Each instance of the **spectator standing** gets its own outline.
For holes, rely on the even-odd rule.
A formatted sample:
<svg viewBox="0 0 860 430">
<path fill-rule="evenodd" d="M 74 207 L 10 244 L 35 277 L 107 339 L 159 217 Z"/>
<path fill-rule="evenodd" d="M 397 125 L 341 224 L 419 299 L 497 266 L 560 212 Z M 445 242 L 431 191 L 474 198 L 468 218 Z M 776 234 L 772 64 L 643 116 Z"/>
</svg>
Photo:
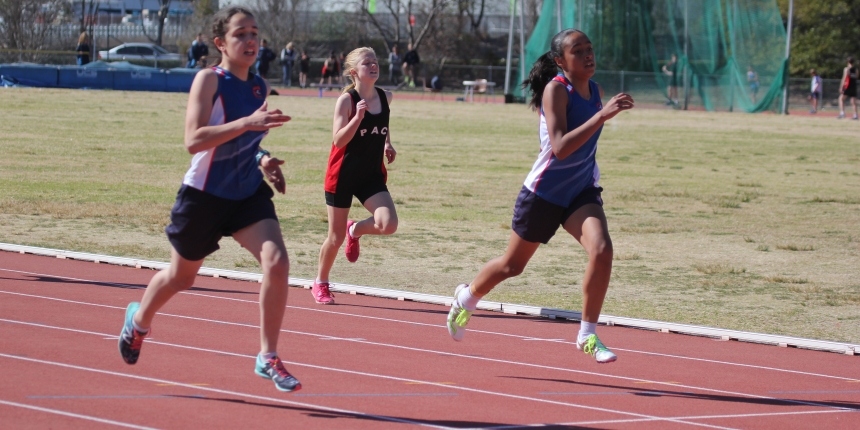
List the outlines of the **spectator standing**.
<svg viewBox="0 0 860 430">
<path fill-rule="evenodd" d="M 76 60 L 78 66 L 87 65 L 90 61 L 90 53 L 91 49 L 89 43 L 89 37 L 86 32 L 82 32 L 79 37 L 77 45 L 75 49 L 77 53 Z"/>
<path fill-rule="evenodd" d="M 300 59 L 300 70 L 299 79 L 300 87 L 303 88 L 307 87 L 307 80 L 309 72 L 310 66 L 310 59 L 306 51 L 302 51 Z"/>
<path fill-rule="evenodd" d="M 854 67 L 854 57 L 849 57 L 847 61 L 847 66 L 843 69 L 842 84 L 839 101 L 840 113 L 837 118 L 840 119 L 845 118 L 844 107 L 844 102 L 845 98 L 850 98 L 854 111 L 853 119 L 858 121 L 858 111 L 856 102 L 857 92 L 857 86 L 858 72 L 856 67 Z"/>
<path fill-rule="evenodd" d="M 345 68 L 345 63 L 346 53 L 342 51 L 337 59 L 337 69 L 336 71 L 338 83 L 343 86 L 345 82 L 344 80 L 343 71 Z"/>
<path fill-rule="evenodd" d="M 665 105 L 678 105 L 678 82 L 679 84 L 678 75 L 678 58 L 676 54 L 672 54 L 670 62 L 663 66 L 662 71 L 669 76 L 669 85 L 667 91 L 668 100 Z"/>
<path fill-rule="evenodd" d="M 334 51 L 331 51 L 329 57 L 325 61 L 322 68 L 322 75 L 320 85 L 324 84 L 326 79 L 328 79 L 328 85 L 332 85 L 332 77 L 335 77 L 335 81 L 337 84 L 337 76 L 339 67 L 339 63 Z"/>
<path fill-rule="evenodd" d="M 293 46 L 294 46 L 293 42 L 289 42 L 281 52 L 280 57 L 280 63 L 282 67 L 283 76 L 282 83 L 284 87 L 291 87 L 291 79 L 293 67 L 297 56 L 297 53 Z"/>
<path fill-rule="evenodd" d="M 389 81 L 395 85 L 399 85 L 400 77 L 402 73 L 401 66 L 403 61 L 399 54 L 397 45 L 394 45 L 391 50 L 388 57 L 389 63 Z"/>
<path fill-rule="evenodd" d="M 411 43 L 407 45 L 407 51 L 404 55 L 403 72 L 404 70 L 404 82 L 408 84 L 408 86 L 413 87 L 415 86 L 415 68 L 421 61 L 416 49 L 414 49 Z"/>
<path fill-rule="evenodd" d="M 822 88 L 822 82 L 821 78 L 817 73 L 815 69 L 810 69 L 811 77 L 811 90 L 809 98 L 812 103 L 812 108 L 810 111 L 811 115 L 817 113 L 819 100 L 822 98 L 823 89 Z"/>
<path fill-rule="evenodd" d="M 258 74 L 264 78 L 267 76 L 271 62 L 277 58 L 275 53 L 271 49 L 267 47 L 267 41 L 268 40 L 264 39 L 261 41 L 261 45 L 257 55 L 257 61 L 256 66 Z"/>
<path fill-rule="evenodd" d="M 757 74 L 753 69 L 751 65 L 748 68 L 747 76 L 748 84 L 750 88 L 752 102 L 754 105 L 757 104 L 757 93 L 760 86 Z"/>
</svg>

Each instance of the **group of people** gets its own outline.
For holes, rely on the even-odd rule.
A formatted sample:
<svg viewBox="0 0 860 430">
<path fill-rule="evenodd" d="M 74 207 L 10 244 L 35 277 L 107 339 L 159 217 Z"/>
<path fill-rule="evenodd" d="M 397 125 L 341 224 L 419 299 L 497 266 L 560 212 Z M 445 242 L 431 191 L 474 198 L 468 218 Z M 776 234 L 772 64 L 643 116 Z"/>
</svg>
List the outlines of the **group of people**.
<svg viewBox="0 0 860 430">
<path fill-rule="evenodd" d="M 856 120 L 860 120 L 858 116 L 857 96 L 858 78 L 858 70 L 854 65 L 855 60 L 852 56 L 847 59 L 847 64 L 843 69 L 843 73 L 840 80 L 839 93 L 839 113 L 836 119 L 842 119 L 846 118 L 844 107 L 846 98 L 850 100 L 854 112 L 852 119 Z M 810 89 L 810 93 L 808 98 L 811 102 L 811 108 L 809 112 L 815 115 L 819 109 L 819 104 L 823 96 L 822 79 L 814 68 L 809 71 L 811 76 Z"/>
<path fill-rule="evenodd" d="M 416 82 L 415 75 L 417 66 L 420 62 L 420 57 L 416 49 L 415 50 L 410 42 L 407 46 L 407 52 L 401 57 L 399 53 L 399 49 L 396 44 L 392 46 L 388 57 L 389 67 L 389 81 L 396 86 L 401 86 L 400 80 L 402 75 L 404 78 L 403 85 L 414 87 Z"/>
<path fill-rule="evenodd" d="M 185 121 L 185 147 L 193 157 L 178 193 L 165 231 L 171 245 L 170 266 L 154 275 L 140 301 L 128 305 L 117 345 L 124 362 L 135 365 L 156 314 L 175 294 L 192 287 L 205 258 L 218 249 L 222 236 L 231 236 L 258 260 L 263 272 L 260 294 L 261 345 L 253 371 L 285 392 L 300 390 L 302 384 L 286 370 L 278 354 L 278 341 L 288 293 L 289 258 L 272 200 L 274 193 L 264 178 L 281 194 L 285 193 L 285 182 L 281 167 L 285 162 L 259 146 L 270 130 L 285 125 L 291 118 L 278 109 L 270 109 L 266 100 L 270 86 L 262 76 L 251 72 L 262 49 L 254 16 L 246 7 L 230 6 L 214 15 L 213 44 L 222 56 L 219 65 L 198 72 L 191 87 Z M 575 346 L 603 364 L 618 359 L 600 340 L 595 331 L 610 280 L 613 250 L 601 199 L 600 172 L 594 156 L 604 122 L 635 106 L 630 94 L 618 94 L 603 104 L 603 89 L 591 79 L 595 72 L 594 48 L 582 31 L 569 29 L 554 35 L 548 51 L 537 60 L 522 86 L 532 94 L 530 104 L 539 114 L 540 152 L 516 199 L 509 243 L 503 255 L 486 263 L 471 282 L 457 285 L 446 323 L 450 337 L 460 342 L 479 301 L 503 280 L 519 275 L 542 243 L 547 244 L 560 226 L 583 246 L 589 256 L 583 283 L 583 314 Z M 381 68 L 373 48 L 355 49 L 343 58 L 342 76 L 351 81 L 335 104 L 329 159 L 322 185 L 328 217 L 328 233 L 322 244 L 312 292 L 315 303 L 330 305 L 336 302 L 330 290 L 329 273 L 344 242 L 346 260 L 355 263 L 360 257 L 360 239 L 365 235 L 391 235 L 398 229 L 398 215 L 388 187 L 386 166 L 397 159 L 388 122 L 393 93 L 376 87 Z M 364 217 L 349 218 L 354 196 L 368 212 Z"/>
</svg>

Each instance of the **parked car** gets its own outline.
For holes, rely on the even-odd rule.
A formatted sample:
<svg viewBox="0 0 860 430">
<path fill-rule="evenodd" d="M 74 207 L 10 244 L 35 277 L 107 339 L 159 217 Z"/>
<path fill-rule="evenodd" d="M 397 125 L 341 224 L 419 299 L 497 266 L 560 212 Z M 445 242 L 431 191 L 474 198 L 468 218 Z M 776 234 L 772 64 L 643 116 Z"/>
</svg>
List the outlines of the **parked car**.
<svg viewBox="0 0 860 430">
<path fill-rule="evenodd" d="M 98 58 L 105 61 L 116 60 L 133 60 L 178 61 L 183 60 L 182 55 L 175 53 L 171 53 L 157 45 L 149 43 L 126 43 L 117 46 L 107 51 L 99 51 Z"/>
</svg>

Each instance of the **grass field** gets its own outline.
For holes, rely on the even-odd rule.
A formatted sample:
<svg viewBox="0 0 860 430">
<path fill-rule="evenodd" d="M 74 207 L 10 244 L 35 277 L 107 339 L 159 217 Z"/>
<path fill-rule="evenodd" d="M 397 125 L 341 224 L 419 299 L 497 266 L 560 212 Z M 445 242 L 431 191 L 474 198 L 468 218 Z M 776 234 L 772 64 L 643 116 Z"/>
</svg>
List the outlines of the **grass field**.
<svg viewBox="0 0 860 430">
<path fill-rule="evenodd" d="M 605 205 L 617 257 L 604 313 L 618 315 L 860 343 L 860 123 L 821 118 L 649 110 L 633 110 L 605 125 L 598 154 Z M 186 94 L 30 89 L 0 89 L 0 241 L 166 261 L 170 247 L 163 233 L 173 200 L 190 159 L 182 144 Z M 509 237 L 513 202 L 538 151 L 537 116 L 524 106 L 401 101 L 394 99 L 391 128 L 398 159 L 390 168 L 389 185 L 402 222 L 395 236 L 363 238 L 361 260 L 352 265 L 339 255 L 332 281 L 449 295 L 458 282 L 469 282 L 484 262 L 502 253 Z M 274 199 L 291 256 L 293 276 L 312 278 L 327 226 L 322 184 L 330 143 L 333 99 L 279 97 L 269 103 L 294 117 L 291 123 L 270 133 L 263 146 L 287 161 L 288 191 Z M 499 286 L 488 299 L 577 310 L 581 307 L 581 282 L 586 256 L 577 243 L 562 231 L 547 246 L 541 247 L 524 274 Z M 247 271 L 258 271 L 255 261 L 229 238 L 205 265 Z M 366 216 L 356 202 L 353 216 Z"/>
</svg>

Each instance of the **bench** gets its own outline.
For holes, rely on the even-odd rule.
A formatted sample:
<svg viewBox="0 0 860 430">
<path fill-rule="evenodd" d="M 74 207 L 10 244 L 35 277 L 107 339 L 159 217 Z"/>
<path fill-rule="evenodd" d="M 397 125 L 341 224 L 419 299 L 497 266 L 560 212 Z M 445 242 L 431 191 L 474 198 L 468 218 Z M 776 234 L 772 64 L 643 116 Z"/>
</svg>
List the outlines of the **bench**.
<svg viewBox="0 0 860 430">
<path fill-rule="evenodd" d="M 323 98 L 323 91 L 326 89 L 341 89 L 344 87 L 340 84 L 323 84 L 311 83 L 309 86 L 313 88 L 319 88 L 319 98 Z M 393 91 L 397 89 L 397 86 L 386 85 L 376 86 L 384 90 Z"/>
</svg>

